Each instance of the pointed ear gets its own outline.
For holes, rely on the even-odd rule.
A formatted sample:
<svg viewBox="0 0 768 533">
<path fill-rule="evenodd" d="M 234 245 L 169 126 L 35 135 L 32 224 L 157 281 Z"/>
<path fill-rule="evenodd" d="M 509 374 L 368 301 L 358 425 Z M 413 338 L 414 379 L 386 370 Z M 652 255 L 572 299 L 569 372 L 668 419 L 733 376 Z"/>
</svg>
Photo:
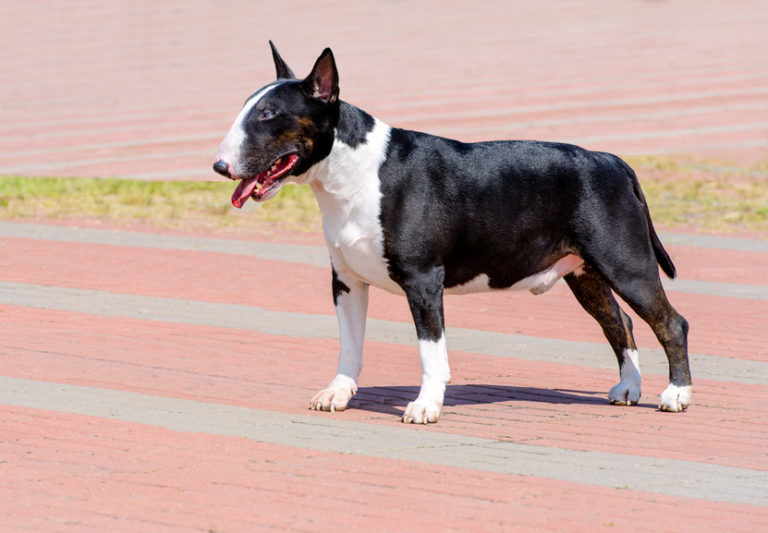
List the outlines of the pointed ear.
<svg viewBox="0 0 768 533">
<path fill-rule="evenodd" d="M 276 70 L 277 79 L 297 79 L 293 72 L 290 68 L 284 61 L 279 54 L 274 43 L 270 40 L 269 42 L 271 49 Z"/>
<path fill-rule="evenodd" d="M 338 82 L 339 84 L 338 74 L 333 54 L 330 48 L 326 48 L 317 60 L 310 75 L 303 82 L 304 88 L 310 95 L 327 103 L 334 103 L 338 101 L 339 89 Z"/>
</svg>

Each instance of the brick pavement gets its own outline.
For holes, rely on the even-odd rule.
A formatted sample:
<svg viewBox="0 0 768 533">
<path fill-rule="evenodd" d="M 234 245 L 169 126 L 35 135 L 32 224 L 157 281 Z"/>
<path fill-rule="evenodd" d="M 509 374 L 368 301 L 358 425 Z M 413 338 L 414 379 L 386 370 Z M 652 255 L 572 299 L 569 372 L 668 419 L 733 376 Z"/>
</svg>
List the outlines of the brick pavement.
<svg viewBox="0 0 768 533">
<path fill-rule="evenodd" d="M 42 0 L 31 4 L 6 6 L 0 25 L 0 36 L 7 45 L 0 48 L 0 174 L 133 177 L 149 179 L 213 179 L 208 169 L 217 145 L 246 96 L 270 80 L 274 73 L 266 41 L 273 38 L 296 72 L 306 72 L 324 46 L 334 47 L 340 68 L 342 97 L 395 126 L 417 128 L 466 140 L 497 138 L 532 138 L 573 141 L 591 148 L 625 153 L 692 153 L 708 159 L 763 160 L 768 152 L 768 41 L 768 10 L 762 0 L 647 2 L 558 1 L 541 3 L 495 1 L 447 8 L 442 1 L 360 3 L 345 1 L 320 6 L 308 1 L 249 1 L 119 2 Z"/>
<path fill-rule="evenodd" d="M 695 406 L 681 416 L 657 412 L 653 405 L 665 381 L 658 351 L 642 334 L 645 391 L 637 408 L 614 408 L 605 403 L 605 393 L 617 377 L 608 349 L 596 328 L 561 286 L 539 298 L 511 293 L 476 295 L 447 301 L 454 383 L 448 387 L 445 415 L 435 427 L 402 427 L 397 418 L 417 390 L 419 369 L 406 307 L 399 299 L 375 291 L 360 392 L 347 412 L 332 415 L 306 411 L 307 399 L 333 372 L 336 347 L 333 311 L 324 289 L 329 273 L 311 255 L 284 260 L 258 258 L 262 243 L 219 239 L 222 250 L 238 243 L 250 251 L 242 254 L 183 249 L 196 239 L 213 248 L 213 238 L 166 236 L 160 249 L 138 247 L 140 234 L 109 230 L 84 232 L 64 227 L 3 223 L 0 300 L 3 332 L 0 367 L 5 438 L 0 443 L 8 497 L 24 502 L 23 512 L 0 508 L 0 522 L 15 528 L 86 530 L 108 527 L 118 530 L 239 530 L 270 527 L 322 531 L 330 524 L 382 530 L 511 529 L 604 529 L 621 523 L 639 529 L 664 529 L 678 515 L 681 529 L 718 530 L 726 520 L 735 531 L 750 528 L 768 515 L 768 457 L 764 444 L 768 419 L 768 362 L 761 331 L 768 314 L 768 301 L 670 291 L 670 296 L 692 322 L 691 347 L 708 347 L 708 368 L 696 373 Z M 768 285 L 760 268 L 731 269 L 726 250 L 699 245 L 669 246 L 682 263 L 707 256 L 708 264 L 692 265 L 692 276 L 703 279 L 714 269 L 721 283 L 736 287 Z M 721 314 L 735 300 L 727 329 L 695 326 Z M 484 351 L 486 333 L 516 340 L 511 345 Z M 768 257 L 761 241 L 752 241 L 755 266 Z M 419 513 L 425 504 L 437 512 L 428 519 Z M 534 457 L 520 462 L 530 451 L 519 446 L 535 446 Z M 402 437 L 421 439 L 419 446 L 403 443 Z M 737 312 L 738 304 L 751 305 L 749 314 Z M 245 508 L 233 506 L 231 498 L 241 498 Z M 618 512 L 616 501 L 633 502 Z M 182 412 L 190 422 L 177 425 Z"/>
<path fill-rule="evenodd" d="M 2 222 L 0 226 L 0 531 L 328 531 L 332 529 L 387 531 L 631 530 L 756 531 L 768 520 L 768 354 L 766 346 L 768 248 L 764 241 L 664 233 L 682 279 L 669 285 L 670 299 L 690 321 L 695 403 L 684 415 L 659 414 L 654 407 L 665 380 L 664 358 L 647 328 L 635 321 L 645 380 L 640 406 L 613 408 L 604 399 L 616 377 L 615 362 L 598 328 L 560 284 L 542 297 L 510 293 L 449 297 L 446 308 L 453 375 L 442 420 L 434 427 L 404 427 L 397 418 L 418 389 L 419 366 L 407 307 L 402 299 L 373 291 L 361 389 L 347 412 L 332 414 L 306 411 L 308 400 L 334 373 L 337 344 L 325 255 L 318 236 L 262 241 L 206 235 L 158 234 Z M 208 169 L 216 146 L 243 99 L 272 75 L 266 39 L 273 38 L 297 73 L 307 70 L 322 47 L 332 45 L 341 67 L 342 97 L 391 123 L 472 140 L 503 136 L 565 140 L 620 153 L 679 153 L 739 163 L 765 159 L 768 135 L 767 42 L 768 11 L 761 2 L 494 2 L 450 7 L 436 1 L 357 3 L 261 2 L 45 2 L 6 5 L 0 28 L 0 174 L 116 176 L 150 179 L 214 179 Z"/>
</svg>

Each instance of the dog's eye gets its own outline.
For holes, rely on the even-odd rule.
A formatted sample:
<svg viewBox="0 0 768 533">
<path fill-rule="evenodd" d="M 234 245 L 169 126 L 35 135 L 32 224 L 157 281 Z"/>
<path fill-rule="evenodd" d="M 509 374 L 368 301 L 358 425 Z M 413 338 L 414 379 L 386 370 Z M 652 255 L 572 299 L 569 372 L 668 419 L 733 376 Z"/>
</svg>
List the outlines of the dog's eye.
<svg viewBox="0 0 768 533">
<path fill-rule="evenodd" d="M 266 108 L 262 110 L 261 111 L 258 116 L 258 120 L 262 121 L 269 120 L 275 117 L 276 116 L 276 112 L 271 109 L 267 108 Z"/>
</svg>

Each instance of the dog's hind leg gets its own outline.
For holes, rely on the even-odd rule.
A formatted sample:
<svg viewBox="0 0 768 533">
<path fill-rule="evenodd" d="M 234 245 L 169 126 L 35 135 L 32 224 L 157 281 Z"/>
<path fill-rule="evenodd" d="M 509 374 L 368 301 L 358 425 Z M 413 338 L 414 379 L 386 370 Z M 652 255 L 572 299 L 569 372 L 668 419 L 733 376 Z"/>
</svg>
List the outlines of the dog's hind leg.
<svg viewBox="0 0 768 533">
<path fill-rule="evenodd" d="M 670 304 L 657 276 L 656 283 L 647 285 L 639 290 L 633 283 L 628 287 L 620 284 L 615 287 L 616 291 L 651 328 L 664 349 L 667 356 L 669 367 L 669 384 L 660 396 L 659 410 L 677 412 L 685 410 L 691 402 L 692 394 L 692 383 L 687 348 L 688 322 Z"/>
<path fill-rule="evenodd" d="M 443 270 L 440 266 L 410 277 L 401 285 L 406 293 L 407 298 L 415 324 L 419 343 L 419 352 L 422 370 L 422 382 L 418 398 L 407 405 L 402 421 L 406 423 L 437 423 L 443 403 L 446 385 L 450 380 L 450 371 L 445 340 L 443 306 Z"/>
<path fill-rule="evenodd" d="M 357 391 L 357 381 L 362 368 L 362 354 L 368 299 L 369 285 L 349 276 L 342 277 L 333 269 L 332 286 L 333 296 L 339 328 L 340 344 L 337 373 L 328 387 L 315 395 L 310 401 L 310 409 L 328 411 L 341 411 L 346 409 L 351 398 Z"/>
<path fill-rule="evenodd" d="M 663 411 L 679 412 L 685 410 L 691 402 L 692 384 L 687 351 L 688 322 L 670 305 L 662 286 L 655 257 L 644 258 L 626 253 L 613 253 L 608 260 L 599 265 L 592 263 L 615 292 L 650 326 L 666 353 L 669 365 L 669 386 L 661 393 L 659 408 Z M 631 258 L 630 262 L 620 262 L 615 259 L 620 257 Z"/>
<path fill-rule="evenodd" d="M 564 278 L 580 304 L 600 325 L 616 355 L 620 370 L 620 382 L 609 390 L 609 402 L 616 405 L 636 405 L 641 395 L 641 376 L 636 345 L 633 337 L 631 320 L 616 302 L 609 286 L 598 272 L 588 265 L 584 266 Z"/>
</svg>

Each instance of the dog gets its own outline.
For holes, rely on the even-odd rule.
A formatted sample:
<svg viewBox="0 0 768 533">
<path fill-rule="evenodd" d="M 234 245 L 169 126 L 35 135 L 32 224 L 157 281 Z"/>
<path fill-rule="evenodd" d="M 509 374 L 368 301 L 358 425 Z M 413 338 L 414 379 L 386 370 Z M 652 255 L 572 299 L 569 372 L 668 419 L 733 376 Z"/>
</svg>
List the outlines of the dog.
<svg viewBox="0 0 768 533">
<path fill-rule="evenodd" d="M 331 289 L 340 331 L 340 347 L 337 372 L 329 386 L 310 399 L 311 410 L 344 411 L 355 393 L 361 368 L 369 285 L 406 296 L 415 325 L 423 378 L 418 397 L 407 405 L 402 420 L 407 423 L 435 423 L 439 418 L 450 373 L 445 336 L 443 294 L 510 288 L 542 294 L 563 278 L 583 308 L 599 323 L 618 360 L 620 381 L 607 392 L 611 405 L 635 405 L 641 397 L 641 376 L 631 320 L 616 302 L 615 292 L 653 329 L 669 360 L 669 384 L 660 395 L 660 411 L 681 412 L 691 404 L 692 384 L 687 352 L 688 323 L 669 303 L 661 283 L 659 268 L 672 279 L 677 273 L 653 226 L 647 204 L 634 171 L 620 157 L 567 144 L 532 141 L 497 141 L 468 143 L 388 126 L 362 110 L 339 99 L 339 76 L 331 48 L 324 49 L 306 78 L 298 80 L 270 41 L 277 79 L 248 98 L 222 142 L 213 169 L 238 183 L 231 202 L 239 209 L 249 198 L 261 203 L 273 197 L 285 183 L 310 184 L 322 211 L 323 229 L 332 265 Z"/>
</svg>

